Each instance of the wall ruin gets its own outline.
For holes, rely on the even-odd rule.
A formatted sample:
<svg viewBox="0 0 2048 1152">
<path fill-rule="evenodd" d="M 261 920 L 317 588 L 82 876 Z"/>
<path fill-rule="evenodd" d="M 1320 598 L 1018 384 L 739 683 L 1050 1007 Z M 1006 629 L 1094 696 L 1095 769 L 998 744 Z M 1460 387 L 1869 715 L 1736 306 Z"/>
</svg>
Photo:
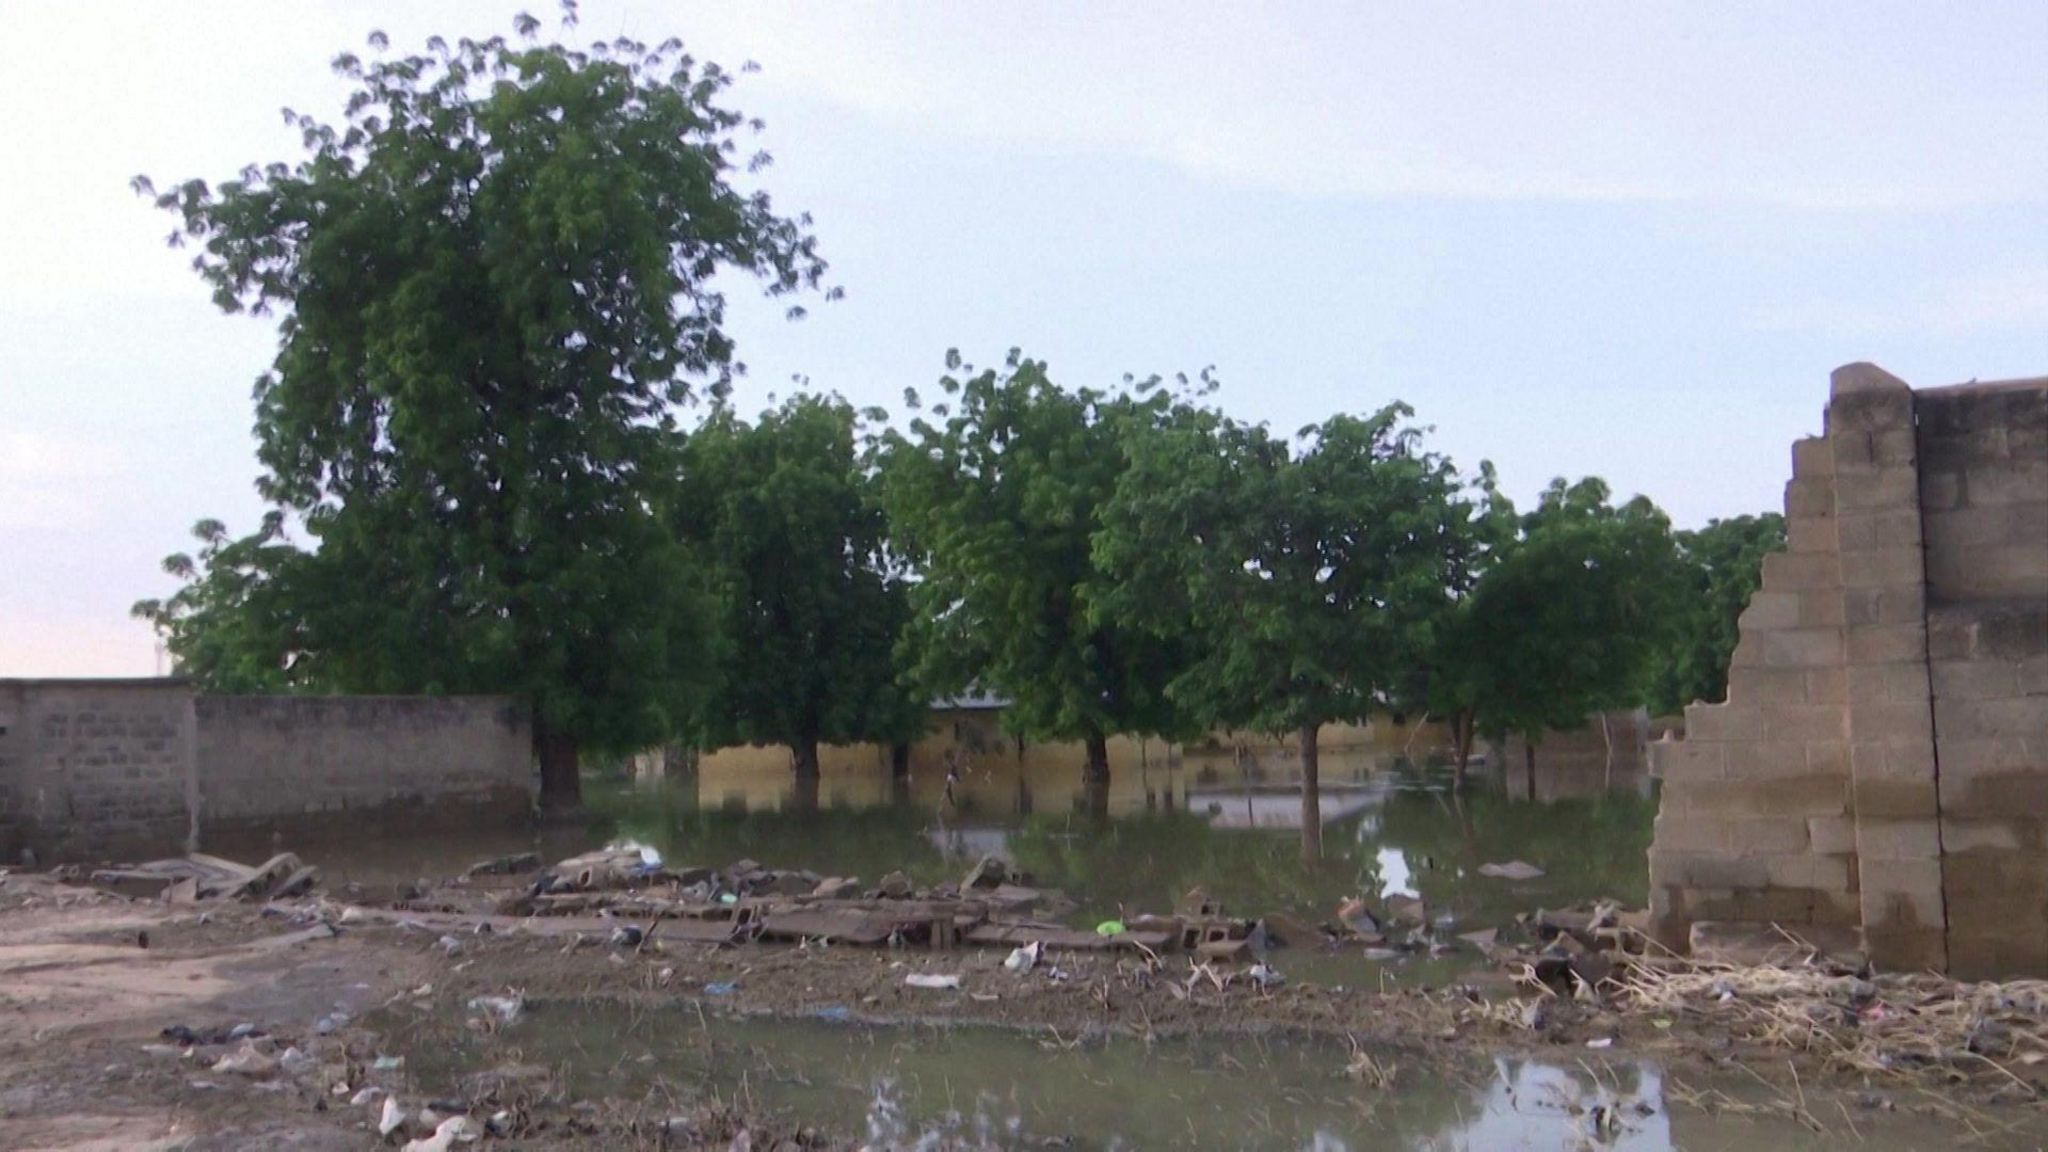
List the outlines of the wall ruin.
<svg viewBox="0 0 2048 1152">
<path fill-rule="evenodd" d="M 1688 707 L 1685 739 L 1654 745 L 1651 765 L 1664 784 L 1650 861 L 1653 919 L 1673 944 L 1699 922 L 1773 923 L 1808 932 L 1856 931 L 1874 961 L 1889 968 L 1933 968 L 1962 974 L 2048 972 L 2048 379 L 1916 390 L 1870 364 L 1836 370 L 1822 435 L 1796 442 L 1785 503 L 1789 548 L 1766 559 L 1762 586 L 1743 614 L 1725 702 Z"/>
</svg>

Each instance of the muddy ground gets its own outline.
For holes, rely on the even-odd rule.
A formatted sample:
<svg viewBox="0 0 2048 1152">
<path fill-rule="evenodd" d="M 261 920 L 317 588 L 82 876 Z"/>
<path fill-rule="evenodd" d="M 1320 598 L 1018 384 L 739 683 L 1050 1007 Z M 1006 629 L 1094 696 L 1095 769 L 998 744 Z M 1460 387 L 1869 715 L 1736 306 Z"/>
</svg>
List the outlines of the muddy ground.
<svg viewBox="0 0 2048 1152">
<path fill-rule="evenodd" d="M 541 937 L 517 930 L 462 934 L 353 919 L 347 908 L 389 905 L 391 893 L 339 892 L 274 904 L 165 905 L 16 873 L 0 879 L 0 1146 L 9 1149 L 363 1149 L 428 1136 L 415 1111 L 430 1101 L 495 1129 L 476 1148 L 852 1148 L 860 1133 L 796 1130 L 769 1117 L 744 1115 L 673 1086 L 632 1098 L 568 1099 L 550 1068 L 482 1063 L 455 1083 L 419 1084 L 408 1069 L 377 1064 L 445 1028 L 491 1032 L 491 1009 L 468 1007 L 476 997 L 514 995 L 556 1011 L 582 999 L 702 1011 L 702 1027 L 743 1030 L 747 1016 L 819 1017 L 887 1024 L 944 1022 L 1028 1029 L 1060 1044 L 1111 1031 L 1142 1036 L 1299 1031 L 1340 1037 L 1413 1075 L 1479 1076 L 1501 1051 L 1660 1061 L 1674 1084 L 1761 1080 L 1787 1112 L 1907 1110 L 1951 1117 L 1963 1136 L 2037 1121 L 2040 1095 L 2026 1070 L 1917 1066 L 1880 1072 L 1843 1066 L 1822 1044 L 1759 1040 L 1710 1011 L 1630 1012 L 1533 992 L 1495 974 L 1443 989 L 1341 987 L 1298 980 L 1260 988 L 1238 964 L 1199 969 L 1186 957 L 1099 953 L 1047 954 L 1048 964 L 1020 977 L 1002 969 L 1007 949 L 945 951 L 754 945 L 613 944 L 603 937 Z M 374 1128 L 382 1105 L 370 1089 L 398 1093 L 412 1123 L 381 1143 Z M 959 975 L 959 991 L 906 987 L 911 973 Z M 257 1029 L 253 1039 L 219 1035 L 239 1024 Z"/>
</svg>

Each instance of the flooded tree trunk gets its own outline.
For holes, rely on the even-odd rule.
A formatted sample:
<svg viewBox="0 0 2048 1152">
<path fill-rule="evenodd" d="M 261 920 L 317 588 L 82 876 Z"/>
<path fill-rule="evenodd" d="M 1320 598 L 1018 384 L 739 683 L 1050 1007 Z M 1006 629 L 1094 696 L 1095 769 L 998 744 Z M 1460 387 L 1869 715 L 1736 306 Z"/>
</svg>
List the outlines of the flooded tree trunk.
<svg viewBox="0 0 2048 1152">
<path fill-rule="evenodd" d="M 820 789 L 820 774 L 819 743 L 816 736 L 799 736 L 792 746 L 794 775 L 793 806 L 800 811 L 812 811 L 817 808 Z"/>
<path fill-rule="evenodd" d="M 540 806 L 546 812 L 570 812 L 581 807 L 579 748 L 572 737 L 537 726 L 534 738 L 535 753 L 540 767 Z"/>
<path fill-rule="evenodd" d="M 901 782 L 908 781 L 910 776 L 911 748 L 910 743 L 896 743 L 891 749 L 891 772 L 893 780 Z"/>
<path fill-rule="evenodd" d="M 1533 802 L 1536 798 L 1536 777 L 1537 739 L 1532 735 L 1525 734 L 1525 775 L 1528 797 Z"/>
<path fill-rule="evenodd" d="M 1452 715 L 1452 731 L 1454 748 L 1453 781 L 1454 790 L 1463 789 L 1467 766 L 1472 751 L 1474 732 L 1474 719 L 1468 712 Z"/>
<path fill-rule="evenodd" d="M 1322 855 L 1322 835 L 1320 813 L 1319 774 L 1319 725 L 1311 723 L 1303 726 L 1300 733 L 1302 772 L 1301 813 L 1301 849 L 1304 862 L 1311 863 L 1318 861 Z"/>
<path fill-rule="evenodd" d="M 1088 811 L 1097 814 L 1106 814 L 1108 810 L 1110 775 L 1106 736 L 1092 733 L 1086 740 L 1086 763 L 1084 768 L 1083 785 L 1084 798 Z"/>
</svg>

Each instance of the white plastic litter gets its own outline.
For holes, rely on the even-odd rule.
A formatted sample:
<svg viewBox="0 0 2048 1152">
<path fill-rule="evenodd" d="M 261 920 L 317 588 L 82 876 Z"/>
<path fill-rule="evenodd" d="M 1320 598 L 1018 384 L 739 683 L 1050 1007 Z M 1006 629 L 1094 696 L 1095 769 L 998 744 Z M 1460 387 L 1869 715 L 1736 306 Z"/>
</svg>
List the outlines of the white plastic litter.
<svg viewBox="0 0 2048 1152">
<path fill-rule="evenodd" d="M 904 984 L 911 987 L 934 990 L 958 990 L 961 986 L 961 977 L 957 975 L 914 973 L 906 976 Z"/>
<path fill-rule="evenodd" d="M 277 1070 L 277 1061 L 256 1049 L 253 1044 L 246 1044 L 236 1052 L 221 1057 L 212 1067 L 213 1072 L 231 1073 L 252 1077 L 269 1076 Z"/>
<path fill-rule="evenodd" d="M 442 1121 L 431 1137 L 413 1140 L 404 1145 L 402 1152 L 447 1152 L 465 1133 L 468 1123 L 466 1117 L 456 1116 Z"/>
<path fill-rule="evenodd" d="M 1005 969 L 1014 974 L 1024 974 L 1036 966 L 1043 952 L 1042 942 L 1034 941 L 1029 944 L 1015 949 L 1010 953 L 1004 964 Z"/>
<path fill-rule="evenodd" d="M 1539 878 L 1545 875 L 1544 870 L 1526 862 L 1518 860 L 1512 860 L 1504 864 L 1489 863 L 1479 867 L 1478 872 L 1484 876 L 1515 881 L 1523 881 Z"/>
<path fill-rule="evenodd" d="M 472 998 L 466 1004 L 470 1010 L 484 1013 L 501 1024 L 513 1024 L 523 1012 L 523 996 L 516 994 L 501 996 L 480 996 Z"/>
<path fill-rule="evenodd" d="M 404 1123 L 405 1110 L 400 1106 L 395 1097 L 387 1096 L 383 1099 L 378 1125 L 379 1137 L 387 1137 Z"/>
</svg>

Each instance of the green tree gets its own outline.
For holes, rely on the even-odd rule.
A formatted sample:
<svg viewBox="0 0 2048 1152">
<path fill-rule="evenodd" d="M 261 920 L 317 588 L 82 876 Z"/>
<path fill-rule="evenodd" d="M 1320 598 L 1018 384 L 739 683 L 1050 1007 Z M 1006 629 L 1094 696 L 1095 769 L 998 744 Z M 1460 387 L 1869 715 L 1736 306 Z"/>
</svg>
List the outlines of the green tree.
<svg viewBox="0 0 2048 1152">
<path fill-rule="evenodd" d="M 173 241 L 198 245 L 194 264 L 224 311 L 281 312 L 277 358 L 255 387 L 262 495 L 306 524 L 309 575 L 289 583 L 302 643 L 323 688 L 368 691 L 519 693 L 532 701 L 544 804 L 577 804 L 579 751 L 644 746 L 673 731 L 705 641 L 701 581 L 665 520 L 676 472 L 673 410 L 701 382 L 720 393 L 735 369 L 719 272 L 751 272 L 776 296 L 817 286 L 825 269 L 804 221 L 777 216 L 765 194 L 732 186 L 748 121 L 720 102 L 730 76 L 669 42 L 542 43 L 531 17 L 519 18 L 520 40 L 429 40 L 424 54 L 393 56 L 373 33 L 371 60 L 344 53 L 334 67 L 354 89 L 338 124 L 286 110 L 307 152 L 297 163 L 251 167 L 219 186 L 190 180 L 156 197 L 181 222 Z M 210 617 L 171 618 L 174 631 Z"/>
<path fill-rule="evenodd" d="M 1678 532 L 1674 538 L 1685 570 L 1684 594 L 1677 606 L 1673 642 L 1658 673 L 1649 705 L 1662 713 L 1676 712 L 1692 701 L 1725 700 L 1729 665 L 1737 642 L 1739 617 L 1760 585 L 1763 556 L 1784 549 L 1786 539 L 1784 518 L 1777 513 L 1712 520 L 1703 530 Z"/>
<path fill-rule="evenodd" d="M 164 572 L 184 582 L 172 597 L 137 601 L 130 613 L 149 622 L 164 638 L 176 672 L 192 678 L 210 691 L 247 694 L 289 692 L 307 683 L 310 674 L 292 616 L 291 581 L 305 570 L 306 555 L 285 538 L 283 514 L 271 511 L 255 534 L 235 539 L 219 520 L 200 520 L 191 531 L 200 546 L 197 556 L 177 552 L 163 561 Z"/>
<path fill-rule="evenodd" d="M 923 718 L 922 704 L 899 683 L 893 653 L 909 618 L 907 589 L 887 554 L 883 519 L 872 477 L 856 444 L 858 417 L 842 399 L 796 396 L 749 425 L 720 404 L 688 439 L 682 452 L 678 531 L 710 560 L 727 664 L 700 708 L 696 728 L 706 746 L 779 743 L 792 748 L 800 794 L 815 793 L 820 742 L 904 742 L 914 736 Z"/>
<path fill-rule="evenodd" d="M 918 414 L 905 431 L 888 433 L 878 447 L 891 535 L 919 571 L 911 592 L 915 618 L 905 650 L 917 684 L 936 695 L 975 684 L 1009 698 L 1004 721 L 1014 732 L 1037 739 L 1081 741 L 1086 745 L 1085 779 L 1091 800 L 1106 804 L 1109 734 L 1176 734 L 1181 720 L 1164 694 L 1185 643 L 1132 625 L 1104 609 L 1113 583 L 1093 562 L 1092 542 L 1124 466 L 1126 440 L 1170 408 L 1167 390 L 1149 385 L 1132 394 L 1061 390 L 1048 378 L 1045 365 L 1012 351 L 1003 368 L 975 371 L 951 352 L 941 386 L 946 398 L 924 412 L 913 391 L 907 398 Z"/>
<path fill-rule="evenodd" d="M 1395 695 L 1429 648 L 1430 632 L 1462 554 L 1471 547 L 1470 506 L 1460 498 L 1461 483 L 1448 460 L 1422 448 L 1422 430 L 1404 423 L 1413 410 L 1396 403 L 1368 417 L 1338 415 L 1302 433 L 1299 447 L 1263 428 L 1224 421 L 1184 421 L 1162 433 L 1134 439 L 1132 460 L 1106 513 L 1095 551 L 1117 595 L 1114 610 L 1169 633 L 1193 623 L 1194 654 L 1168 686 L 1173 701 L 1189 714 L 1230 728 L 1299 735 L 1303 768 L 1303 854 L 1321 856 L 1318 733 L 1323 724 L 1363 720 Z"/>
<path fill-rule="evenodd" d="M 1497 548 L 1470 595 L 1446 625 L 1439 696 L 1468 711 L 1479 732 L 1496 737 L 1518 732 L 1525 738 L 1530 770 L 1545 731 L 1578 727 L 1592 711 L 1644 704 L 1658 658 L 1668 642 L 1682 576 L 1667 517 L 1644 497 L 1613 507 L 1606 483 L 1590 477 L 1572 485 L 1557 479 L 1544 493 L 1537 508 L 1521 517 L 1517 538 Z"/>
</svg>

